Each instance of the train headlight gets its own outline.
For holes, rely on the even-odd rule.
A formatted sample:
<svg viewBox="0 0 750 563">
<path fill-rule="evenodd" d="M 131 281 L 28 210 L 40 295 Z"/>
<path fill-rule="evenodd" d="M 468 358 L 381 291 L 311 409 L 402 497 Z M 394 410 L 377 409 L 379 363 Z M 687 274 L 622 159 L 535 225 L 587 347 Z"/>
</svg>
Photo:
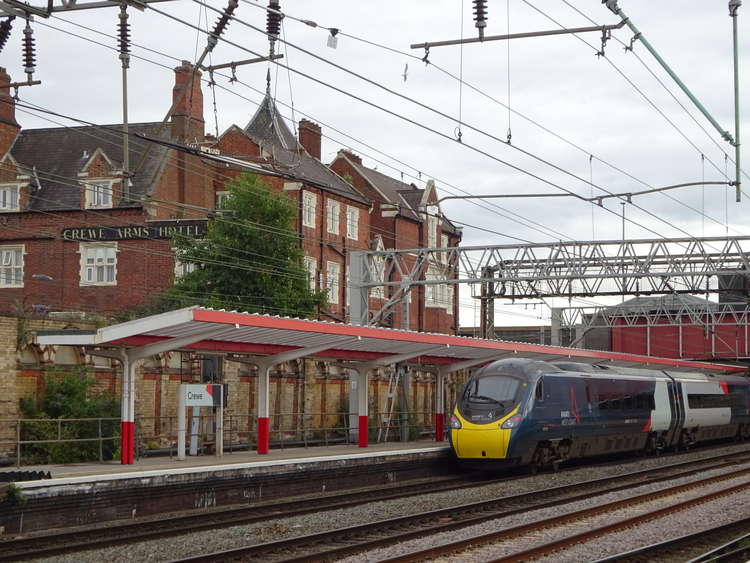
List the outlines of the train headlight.
<svg viewBox="0 0 750 563">
<path fill-rule="evenodd" d="M 450 419 L 449 420 L 449 424 L 451 429 L 461 429 L 462 427 L 460 420 L 454 415 L 451 415 Z"/>
<path fill-rule="evenodd" d="M 521 415 L 517 414 L 502 422 L 501 429 L 511 429 L 517 427 L 520 423 L 522 419 Z"/>
</svg>

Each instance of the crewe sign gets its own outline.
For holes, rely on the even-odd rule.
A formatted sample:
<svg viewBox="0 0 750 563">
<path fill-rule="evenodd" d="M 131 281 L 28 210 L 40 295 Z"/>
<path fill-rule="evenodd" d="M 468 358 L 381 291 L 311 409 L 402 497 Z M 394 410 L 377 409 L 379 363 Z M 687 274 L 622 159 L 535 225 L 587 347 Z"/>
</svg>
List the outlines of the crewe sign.
<svg viewBox="0 0 750 563">
<path fill-rule="evenodd" d="M 222 401 L 222 389 L 224 389 L 224 393 L 226 397 L 227 386 L 219 384 L 183 384 L 180 391 L 184 394 L 185 402 L 185 406 L 204 406 L 219 407 L 226 404 L 226 400 Z"/>
</svg>

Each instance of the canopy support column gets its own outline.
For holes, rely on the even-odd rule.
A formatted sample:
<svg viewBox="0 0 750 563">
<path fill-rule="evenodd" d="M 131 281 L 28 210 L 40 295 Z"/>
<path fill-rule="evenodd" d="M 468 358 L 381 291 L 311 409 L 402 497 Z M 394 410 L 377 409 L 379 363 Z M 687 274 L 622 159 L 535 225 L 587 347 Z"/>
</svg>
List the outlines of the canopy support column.
<svg viewBox="0 0 750 563">
<path fill-rule="evenodd" d="M 447 348 L 447 344 L 427 347 L 421 350 L 407 353 L 390 356 L 366 362 L 357 363 L 349 362 L 345 363 L 344 366 L 358 373 L 357 382 L 358 440 L 359 447 L 367 447 L 369 444 L 368 428 L 369 422 L 369 411 L 368 407 L 369 393 L 369 373 L 376 368 L 393 365 L 413 359 L 435 350 Z"/>
<path fill-rule="evenodd" d="M 254 364 L 258 369 L 257 418 L 257 452 L 260 456 L 269 454 L 270 446 L 270 421 L 269 398 L 270 374 L 271 370 L 281 363 L 295 360 L 334 348 L 338 345 L 348 343 L 358 339 L 358 337 L 346 337 L 332 340 L 322 345 L 291 350 L 273 355 L 260 358 L 246 358 L 240 359 L 228 358 L 228 360 Z"/>
</svg>

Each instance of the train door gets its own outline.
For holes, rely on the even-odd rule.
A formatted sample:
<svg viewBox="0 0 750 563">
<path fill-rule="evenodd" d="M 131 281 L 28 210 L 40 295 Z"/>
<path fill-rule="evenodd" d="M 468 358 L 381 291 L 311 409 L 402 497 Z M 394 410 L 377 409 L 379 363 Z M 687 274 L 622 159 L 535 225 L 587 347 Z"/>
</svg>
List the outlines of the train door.
<svg viewBox="0 0 750 563">
<path fill-rule="evenodd" d="M 669 427 L 664 441 L 666 447 L 676 445 L 679 439 L 684 422 L 684 403 L 682 397 L 681 383 L 677 381 L 670 375 L 666 372 L 662 372 L 670 379 L 667 383 L 667 398 L 669 405 L 671 418 Z"/>
<path fill-rule="evenodd" d="M 670 431 L 672 431 L 675 418 L 675 411 L 670 398 L 669 380 L 656 380 L 654 387 L 649 431 L 655 432 L 660 436 L 665 432 L 669 436 Z"/>
</svg>

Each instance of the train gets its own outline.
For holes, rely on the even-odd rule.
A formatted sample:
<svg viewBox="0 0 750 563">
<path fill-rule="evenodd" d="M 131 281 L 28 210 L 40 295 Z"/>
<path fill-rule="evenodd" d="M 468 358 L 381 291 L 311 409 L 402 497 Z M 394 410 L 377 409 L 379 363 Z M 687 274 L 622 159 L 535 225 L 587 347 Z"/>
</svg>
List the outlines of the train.
<svg viewBox="0 0 750 563">
<path fill-rule="evenodd" d="M 657 454 L 668 449 L 686 449 L 698 443 L 713 440 L 750 438 L 750 379 L 740 375 L 720 375 L 620 367 L 604 364 L 588 364 L 569 361 L 549 362 L 518 358 L 499 360 L 480 368 L 468 380 L 459 393 L 448 424 L 450 445 L 458 460 L 478 463 L 495 462 L 504 466 L 529 466 L 534 472 L 540 468 L 550 467 L 556 470 L 560 463 L 577 458 L 631 452 Z"/>
</svg>

